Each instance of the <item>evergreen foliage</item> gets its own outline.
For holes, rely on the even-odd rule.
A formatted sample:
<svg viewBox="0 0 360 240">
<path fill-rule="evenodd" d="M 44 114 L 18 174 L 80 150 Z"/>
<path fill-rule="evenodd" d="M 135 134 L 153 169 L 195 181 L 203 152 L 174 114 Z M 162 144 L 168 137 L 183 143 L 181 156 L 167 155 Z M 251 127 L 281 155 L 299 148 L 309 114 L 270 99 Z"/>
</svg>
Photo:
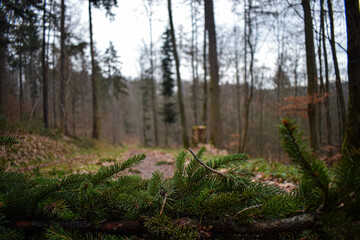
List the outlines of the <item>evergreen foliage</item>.
<svg viewBox="0 0 360 240">
<path fill-rule="evenodd" d="M 359 207 L 360 201 L 360 197 L 359 193 L 360 187 L 360 161 L 359 154 L 354 150 L 350 151 L 346 150 L 343 152 L 341 160 L 332 168 L 327 167 L 320 159 L 317 159 L 308 147 L 308 143 L 302 138 L 302 133 L 298 131 L 298 128 L 294 122 L 285 118 L 278 127 L 279 128 L 281 144 L 286 151 L 293 162 L 298 165 L 302 175 L 302 180 L 299 188 L 296 194 L 308 211 L 315 211 L 319 215 L 320 221 L 323 225 L 322 230 L 322 235 L 325 234 L 326 238 L 341 239 L 358 239 L 360 236 L 360 211 Z"/>
<path fill-rule="evenodd" d="M 298 238 L 312 236 L 316 238 L 355 239 L 359 237 L 359 188 L 360 184 L 359 161 L 351 152 L 344 154 L 342 160 L 337 163 L 334 168 L 328 168 L 312 154 L 292 121 L 285 119 L 279 127 L 282 144 L 295 164 L 299 166 L 302 177 L 298 189 L 291 193 L 284 192 L 277 187 L 265 183 L 252 181 L 243 171 L 242 166 L 249 158 L 246 154 L 234 154 L 207 160 L 204 155 L 205 147 L 201 148 L 191 159 L 184 150 L 177 156 L 174 174 L 172 178 L 164 178 L 161 172 L 155 171 L 148 180 L 135 176 L 117 175 L 122 171 L 145 159 L 145 155 L 137 155 L 123 162 L 101 169 L 95 174 L 72 174 L 59 179 L 35 178 L 22 173 L 0 171 L 0 234 L 5 239 L 19 239 L 31 236 L 35 239 L 123 239 L 127 237 L 154 239 L 228 239 L 236 233 L 238 238 L 249 239 Z M 136 232 L 127 229 L 115 232 L 127 224 L 135 226 Z M 29 230 L 29 226 L 37 226 L 38 232 L 35 234 Z"/>
<path fill-rule="evenodd" d="M 173 61 L 172 48 L 173 48 L 171 40 L 171 34 L 170 29 L 167 28 L 163 35 L 163 45 L 161 50 L 162 56 L 162 90 L 161 92 L 164 99 L 163 105 L 160 113 L 163 115 L 163 121 L 165 124 L 166 129 L 165 136 L 165 141 L 166 141 L 165 145 L 167 145 L 168 131 L 168 126 L 176 122 L 177 113 L 175 109 L 176 105 L 174 98 L 174 91 L 175 81 L 173 77 L 173 70 L 172 72 L 173 65 Z"/>
</svg>

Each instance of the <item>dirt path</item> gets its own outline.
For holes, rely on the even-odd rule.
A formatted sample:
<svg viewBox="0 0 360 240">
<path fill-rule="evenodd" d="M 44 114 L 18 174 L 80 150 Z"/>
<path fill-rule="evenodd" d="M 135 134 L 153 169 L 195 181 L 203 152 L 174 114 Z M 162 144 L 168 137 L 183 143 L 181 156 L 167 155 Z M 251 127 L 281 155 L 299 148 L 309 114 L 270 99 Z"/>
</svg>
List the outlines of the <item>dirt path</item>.
<svg viewBox="0 0 360 240">
<path fill-rule="evenodd" d="M 132 156 L 143 153 L 146 154 L 146 159 L 144 160 L 138 165 L 134 167 L 127 170 L 126 171 L 127 174 L 134 174 L 139 175 L 144 178 L 150 178 L 153 172 L 157 170 L 163 173 L 165 178 L 172 177 L 175 165 L 175 155 L 170 153 L 166 153 L 162 151 L 158 150 L 151 150 L 140 148 L 142 149 L 131 149 L 123 154 L 123 160 L 125 160 Z"/>
</svg>

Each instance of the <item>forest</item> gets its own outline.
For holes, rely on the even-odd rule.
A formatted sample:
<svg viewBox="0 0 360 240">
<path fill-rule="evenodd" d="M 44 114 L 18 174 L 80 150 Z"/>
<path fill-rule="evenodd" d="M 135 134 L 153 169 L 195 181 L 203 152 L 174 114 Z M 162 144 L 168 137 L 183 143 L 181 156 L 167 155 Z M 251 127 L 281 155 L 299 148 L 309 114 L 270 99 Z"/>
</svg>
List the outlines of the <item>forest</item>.
<svg viewBox="0 0 360 240">
<path fill-rule="evenodd" d="M 0 238 L 5 239 L 360 239 L 360 231 L 360 106 L 360 5 L 358 0 L 138 0 L 134 1 L 106 0 L 3 0 L 0 4 Z"/>
</svg>

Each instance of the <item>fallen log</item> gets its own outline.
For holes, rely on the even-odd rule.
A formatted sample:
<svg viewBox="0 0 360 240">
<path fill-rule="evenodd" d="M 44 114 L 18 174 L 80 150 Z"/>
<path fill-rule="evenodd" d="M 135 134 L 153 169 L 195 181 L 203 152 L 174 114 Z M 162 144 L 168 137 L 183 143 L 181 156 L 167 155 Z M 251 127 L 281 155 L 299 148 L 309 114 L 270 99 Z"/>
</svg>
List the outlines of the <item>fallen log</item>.
<svg viewBox="0 0 360 240">
<path fill-rule="evenodd" d="M 207 228 L 211 232 L 217 234 L 269 234 L 300 231 L 309 229 L 313 229 L 321 225 L 316 220 L 316 214 L 303 214 L 289 218 L 266 221 L 260 221 L 249 224 L 238 224 L 234 221 L 206 220 L 199 222 L 199 220 L 184 218 L 173 220 L 173 225 L 198 228 L 199 226 Z M 72 221 L 68 222 L 55 222 L 65 229 L 75 229 L 84 232 L 101 232 L 117 234 L 143 234 L 148 232 L 142 221 L 125 221 L 127 222 L 118 221 L 104 222 L 99 225 L 96 225 L 87 221 Z M 17 227 L 22 229 L 27 232 L 39 232 L 51 226 L 50 222 L 36 221 L 23 221 L 14 223 Z"/>
</svg>

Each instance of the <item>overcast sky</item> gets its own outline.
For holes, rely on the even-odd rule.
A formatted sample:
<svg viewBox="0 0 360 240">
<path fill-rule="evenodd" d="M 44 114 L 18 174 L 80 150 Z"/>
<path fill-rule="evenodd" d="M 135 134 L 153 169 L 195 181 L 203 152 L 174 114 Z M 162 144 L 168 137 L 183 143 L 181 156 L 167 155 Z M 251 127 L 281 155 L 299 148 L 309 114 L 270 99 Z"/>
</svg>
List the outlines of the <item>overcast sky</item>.
<svg viewBox="0 0 360 240">
<path fill-rule="evenodd" d="M 113 9 L 115 16 L 114 20 L 110 21 L 106 15 L 104 9 L 93 9 L 93 17 L 94 41 L 99 52 L 103 53 L 108 46 L 110 40 L 113 42 L 122 63 L 121 69 L 123 76 L 128 76 L 135 77 L 139 76 L 139 62 L 140 50 L 145 44 L 149 45 L 150 34 L 149 29 L 149 22 L 144 5 L 145 0 L 119 0 L 118 7 Z M 153 26 L 153 41 L 158 47 L 161 46 L 161 36 L 168 24 L 167 1 L 163 0 L 154 2 L 161 2 L 154 5 Z M 178 1 L 173 1 L 173 15 L 175 28 L 178 30 L 180 25 L 184 28 L 184 31 L 190 30 L 191 26 L 190 13 L 190 4 L 180 3 L 185 1 L 182 0 Z M 215 0 L 215 18 L 216 24 L 232 26 L 234 21 L 234 17 L 231 12 L 231 3 L 227 0 L 221 0 L 221 3 Z M 81 14 L 81 23 L 84 29 L 88 28 L 88 5 L 87 1 L 78 0 L 75 4 L 82 9 Z M 203 7 L 199 10 L 203 12 Z M 184 73 L 184 77 L 188 74 Z"/>
<path fill-rule="evenodd" d="M 145 43 L 148 48 L 150 35 L 149 28 L 149 20 L 144 5 L 148 0 L 118 0 L 118 7 L 113 9 L 115 16 L 113 22 L 108 18 L 104 9 L 97 9 L 93 8 L 93 19 L 94 39 L 97 51 L 102 54 L 109 45 L 109 41 L 113 42 L 121 61 L 121 71 L 123 76 L 135 78 L 140 75 L 139 59 L 141 50 Z M 268 69 L 273 69 L 267 72 L 270 78 L 274 75 L 277 52 L 276 40 L 270 36 L 274 35 L 274 30 L 268 22 L 267 26 L 264 30 L 263 39 L 261 39 L 256 51 L 256 59 L 258 67 L 264 66 Z M 214 0 L 215 21 L 217 28 L 217 34 L 233 28 L 234 23 L 242 25 L 242 19 L 232 13 L 232 0 Z M 153 31 L 153 38 L 155 49 L 160 49 L 162 42 L 161 36 L 168 24 L 167 0 L 154 0 Z M 190 38 L 191 25 L 189 1 L 181 0 L 173 0 L 172 2 L 174 23 L 178 37 L 181 28 L 183 28 L 183 32 L 188 34 L 188 38 Z M 82 35 L 88 36 L 88 1 L 82 0 L 72 0 L 68 7 L 68 14 L 78 14 L 75 18 L 79 18 L 79 29 L 82 29 Z M 338 31 L 336 40 L 346 48 L 345 26 L 336 26 Z M 296 29 L 301 32 L 303 28 L 302 20 L 296 14 L 293 25 L 288 21 L 290 31 Z M 346 55 L 344 51 L 340 51 L 338 56 L 340 65 L 343 70 L 343 74 L 346 74 Z M 182 63 L 181 75 L 184 80 L 189 79 L 191 74 L 191 68 Z M 296 44 L 299 44 L 300 49 L 304 48 L 303 42 L 303 36 L 301 33 Z M 222 71 L 230 76 L 233 69 L 227 69 L 225 65 Z M 300 67 L 305 67 L 305 58 L 300 61 Z M 202 38 L 202 25 L 199 28 L 199 34 Z M 300 13 L 302 13 L 301 5 L 297 7 Z M 202 5 L 199 10 L 201 16 L 203 11 Z M 344 14 L 340 12 L 339 15 L 342 19 Z M 228 81 L 225 75 L 222 81 Z M 230 77 L 230 81 L 234 80 L 234 77 Z M 78 9 L 81 9 L 80 16 Z M 293 10 L 289 9 L 289 14 Z M 344 20 L 340 23 L 344 24 Z"/>
</svg>

